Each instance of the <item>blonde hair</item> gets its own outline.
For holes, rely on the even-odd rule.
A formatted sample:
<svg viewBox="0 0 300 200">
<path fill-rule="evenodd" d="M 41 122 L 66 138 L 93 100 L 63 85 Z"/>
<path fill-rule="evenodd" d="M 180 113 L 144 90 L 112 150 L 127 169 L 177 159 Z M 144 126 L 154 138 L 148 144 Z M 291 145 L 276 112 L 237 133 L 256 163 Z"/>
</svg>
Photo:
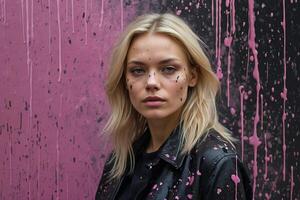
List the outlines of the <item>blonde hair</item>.
<svg viewBox="0 0 300 200">
<path fill-rule="evenodd" d="M 113 50 L 112 54 L 110 67 L 106 84 L 106 91 L 111 108 L 111 115 L 103 131 L 111 135 L 114 149 L 112 156 L 113 167 L 110 173 L 110 178 L 120 178 L 125 171 L 128 164 L 131 173 L 135 164 L 135 160 L 132 147 L 133 142 L 144 133 L 146 126 L 146 119 L 137 112 L 133 107 L 130 101 L 124 76 L 124 70 L 126 66 L 126 57 L 132 41 L 137 35 L 144 33 L 162 33 L 180 42 L 187 55 L 191 66 L 195 68 L 198 74 L 198 81 L 195 87 L 189 88 L 189 94 L 182 111 L 180 121 L 182 128 L 181 142 L 182 146 L 181 153 L 188 153 L 205 134 L 212 128 L 216 130 L 223 138 L 232 144 L 233 139 L 228 130 L 219 123 L 216 109 L 215 100 L 220 84 L 215 74 L 212 70 L 210 62 L 204 51 L 204 44 L 200 39 L 189 27 L 185 22 L 175 15 L 166 13 L 167 14 L 149 14 L 140 16 L 136 20 L 129 24 L 127 28 L 122 34 Z"/>
</svg>

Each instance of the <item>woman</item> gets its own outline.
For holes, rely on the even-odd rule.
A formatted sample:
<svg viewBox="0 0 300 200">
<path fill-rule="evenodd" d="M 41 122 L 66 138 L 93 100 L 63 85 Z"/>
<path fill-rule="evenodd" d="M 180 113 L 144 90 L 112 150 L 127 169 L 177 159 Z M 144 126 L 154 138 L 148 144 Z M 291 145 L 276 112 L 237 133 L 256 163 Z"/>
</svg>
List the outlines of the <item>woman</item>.
<svg viewBox="0 0 300 200">
<path fill-rule="evenodd" d="M 212 69 L 209 61 L 203 50 L 203 43 L 184 21 L 171 14 L 148 14 L 138 18 L 127 27 L 113 51 L 110 69 L 106 87 L 107 96 L 111 105 L 112 113 L 104 131 L 110 134 L 113 140 L 113 152 L 106 163 L 95 199 L 127 199 L 153 199 L 157 200 L 172 199 L 251 199 L 251 190 L 249 178 L 236 152 L 233 144 L 234 140 L 228 131 L 219 123 L 215 103 L 215 97 L 219 88 L 219 82 Z"/>
</svg>

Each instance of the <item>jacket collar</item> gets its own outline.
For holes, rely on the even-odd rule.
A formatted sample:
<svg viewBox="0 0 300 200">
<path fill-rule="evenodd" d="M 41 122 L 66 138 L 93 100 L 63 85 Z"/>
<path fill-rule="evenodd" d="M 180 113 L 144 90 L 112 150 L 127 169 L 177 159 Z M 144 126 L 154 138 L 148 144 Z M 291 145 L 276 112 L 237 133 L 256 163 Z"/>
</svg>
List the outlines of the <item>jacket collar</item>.
<svg viewBox="0 0 300 200">
<path fill-rule="evenodd" d="M 181 125 L 179 124 L 172 132 L 168 138 L 160 148 L 158 151 L 159 151 L 159 158 L 170 164 L 177 169 L 181 167 L 182 164 L 185 157 L 185 155 L 181 154 L 181 148 L 180 144 L 181 136 Z M 142 152 L 144 152 L 150 140 L 151 136 L 149 129 L 148 127 L 145 132 L 133 145 L 133 149 L 135 156 L 139 156 Z"/>
</svg>

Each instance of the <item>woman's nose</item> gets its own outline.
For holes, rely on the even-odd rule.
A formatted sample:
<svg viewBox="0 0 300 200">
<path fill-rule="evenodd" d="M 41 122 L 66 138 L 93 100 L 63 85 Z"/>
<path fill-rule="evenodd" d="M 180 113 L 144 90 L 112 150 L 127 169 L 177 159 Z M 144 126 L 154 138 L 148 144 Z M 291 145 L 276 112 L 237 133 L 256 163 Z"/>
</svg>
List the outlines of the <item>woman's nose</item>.
<svg viewBox="0 0 300 200">
<path fill-rule="evenodd" d="M 146 85 L 146 89 L 151 90 L 155 89 L 155 90 L 159 89 L 159 84 L 160 86 L 159 81 L 157 75 L 156 76 L 155 72 L 150 72 L 148 75 Z"/>
</svg>

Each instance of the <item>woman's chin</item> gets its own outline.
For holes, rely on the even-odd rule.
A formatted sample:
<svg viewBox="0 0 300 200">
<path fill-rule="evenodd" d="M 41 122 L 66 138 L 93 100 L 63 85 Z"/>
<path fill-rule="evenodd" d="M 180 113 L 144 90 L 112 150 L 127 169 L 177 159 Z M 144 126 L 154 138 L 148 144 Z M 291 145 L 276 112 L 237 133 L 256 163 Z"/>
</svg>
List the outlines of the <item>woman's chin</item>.
<svg viewBox="0 0 300 200">
<path fill-rule="evenodd" d="M 147 119 L 145 120 L 161 120 L 166 118 L 168 116 L 163 114 L 162 113 L 156 112 L 154 113 L 153 111 L 152 113 L 149 112 L 142 115 Z"/>
<path fill-rule="evenodd" d="M 173 118 L 177 118 L 179 114 L 177 113 L 168 113 L 160 111 L 152 111 L 150 112 L 144 113 L 142 114 L 145 118 L 147 121 L 160 120 L 172 120 Z"/>
</svg>

